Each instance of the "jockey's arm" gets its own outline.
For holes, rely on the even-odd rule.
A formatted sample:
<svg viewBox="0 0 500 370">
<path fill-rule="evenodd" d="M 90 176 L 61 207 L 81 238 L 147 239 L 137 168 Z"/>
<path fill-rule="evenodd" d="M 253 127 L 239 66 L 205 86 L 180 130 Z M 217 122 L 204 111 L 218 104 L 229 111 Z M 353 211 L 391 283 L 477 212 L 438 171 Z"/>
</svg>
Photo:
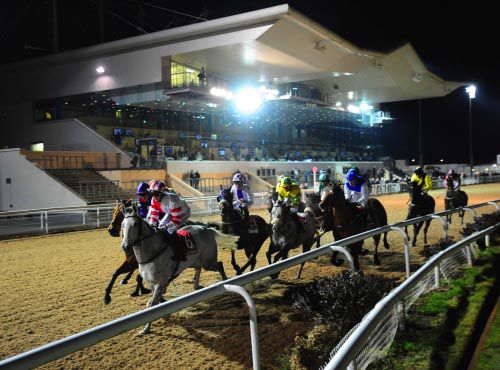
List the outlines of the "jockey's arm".
<svg viewBox="0 0 500 370">
<path fill-rule="evenodd" d="M 365 182 L 361 187 L 361 198 L 358 199 L 357 202 L 358 203 L 365 207 L 368 200 L 369 195 L 369 191 L 368 186 Z"/>
<path fill-rule="evenodd" d="M 410 182 L 414 182 L 415 181 L 419 182 L 420 180 L 420 179 L 414 172 L 411 177 Z"/>
<path fill-rule="evenodd" d="M 345 198 L 346 200 L 350 200 L 351 198 L 351 191 L 348 187 L 347 184 L 344 184 L 344 192 Z"/>
<path fill-rule="evenodd" d="M 430 176 L 428 175 L 426 175 L 424 179 L 424 183 L 422 187 L 422 191 L 424 192 L 427 192 L 432 189 L 432 180 Z"/>
</svg>

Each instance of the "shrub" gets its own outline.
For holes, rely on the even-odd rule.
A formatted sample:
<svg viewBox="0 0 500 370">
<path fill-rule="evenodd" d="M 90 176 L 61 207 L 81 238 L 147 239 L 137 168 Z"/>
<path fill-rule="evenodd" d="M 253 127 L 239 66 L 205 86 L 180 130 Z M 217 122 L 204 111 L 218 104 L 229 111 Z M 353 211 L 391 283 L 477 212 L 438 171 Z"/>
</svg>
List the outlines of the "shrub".
<svg viewBox="0 0 500 370">
<path fill-rule="evenodd" d="M 448 237 L 448 239 L 441 238 L 437 243 L 430 245 L 424 245 L 422 252 L 419 253 L 426 258 L 426 260 L 430 259 L 432 256 L 444 250 L 454 243 L 455 241 L 453 237 Z"/>
<path fill-rule="evenodd" d="M 474 223 L 467 223 L 463 230 L 461 234 L 465 237 L 470 235 L 477 231 L 483 230 L 487 228 L 500 222 L 500 211 L 492 213 L 483 215 L 475 218 Z M 500 228 L 490 235 L 492 244 L 497 244 L 497 238 L 500 237 Z M 484 240 L 478 240 L 477 243 L 482 250 L 485 246 Z"/>
</svg>

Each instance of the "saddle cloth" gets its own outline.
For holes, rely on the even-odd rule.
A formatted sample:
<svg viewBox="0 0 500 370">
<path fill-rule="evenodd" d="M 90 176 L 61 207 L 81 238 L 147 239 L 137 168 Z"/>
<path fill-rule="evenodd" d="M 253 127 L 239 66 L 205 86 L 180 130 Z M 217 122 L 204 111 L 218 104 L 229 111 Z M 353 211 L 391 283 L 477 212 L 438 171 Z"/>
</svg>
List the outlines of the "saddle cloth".
<svg viewBox="0 0 500 370">
<path fill-rule="evenodd" d="M 184 238 L 185 243 L 184 246 L 184 251 L 186 255 L 186 256 L 198 253 L 198 249 L 193 237 L 192 236 L 187 229 L 178 229 L 176 232 L 178 236 Z"/>
<path fill-rule="evenodd" d="M 250 216 L 248 222 L 248 233 L 259 233 L 258 226 L 256 219 L 252 216 Z"/>
</svg>

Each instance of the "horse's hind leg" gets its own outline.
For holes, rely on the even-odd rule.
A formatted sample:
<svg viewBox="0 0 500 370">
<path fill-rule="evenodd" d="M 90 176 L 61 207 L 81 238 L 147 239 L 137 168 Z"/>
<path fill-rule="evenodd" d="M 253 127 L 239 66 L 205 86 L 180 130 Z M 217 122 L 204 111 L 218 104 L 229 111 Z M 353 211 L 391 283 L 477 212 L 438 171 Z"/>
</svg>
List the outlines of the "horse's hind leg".
<svg viewBox="0 0 500 370">
<path fill-rule="evenodd" d="M 228 279 L 224 269 L 223 263 L 222 261 L 218 261 L 217 266 L 218 264 L 218 268 L 217 269 L 219 273 L 221 276 L 222 280 L 226 280 Z"/>
<path fill-rule="evenodd" d="M 384 235 L 383 240 L 384 244 L 384 248 L 387 249 L 391 248 L 390 247 L 390 246 L 387 239 L 387 234 L 389 233 L 385 232 Z"/>
<path fill-rule="evenodd" d="M 105 293 L 104 302 L 107 306 L 111 301 L 111 292 L 114 284 L 118 276 L 126 272 L 129 272 L 131 267 L 130 263 L 126 260 L 122 263 L 122 264 L 113 274 L 109 283 L 105 290 Z"/>
<path fill-rule="evenodd" d="M 195 267 L 194 285 L 194 289 L 197 290 L 204 288 L 199 284 L 201 273 L 201 266 L 197 266 L 198 267 Z"/>
<path fill-rule="evenodd" d="M 266 255 L 268 262 L 268 264 L 272 264 L 271 258 L 273 253 L 279 252 L 279 248 L 277 248 L 273 242 L 272 243 L 272 239 L 270 242 L 268 252 L 267 250 Z"/>
<path fill-rule="evenodd" d="M 246 269 L 249 266 L 251 266 L 251 270 L 252 272 L 256 264 L 256 256 L 260 249 L 260 247 L 259 247 L 257 248 L 251 252 L 246 252 L 249 250 L 245 249 L 245 252 L 248 259 L 245 265 L 241 267 L 239 272 L 237 272 L 237 275 L 241 275 Z"/>
<path fill-rule="evenodd" d="M 239 275 L 241 274 L 241 270 L 239 266 L 236 262 L 235 255 L 235 251 L 233 250 L 231 250 L 231 263 L 236 272 L 237 275 Z"/>
<path fill-rule="evenodd" d="M 314 239 L 313 242 L 309 243 L 304 243 L 303 246 L 303 253 L 305 253 L 311 250 L 312 244 L 314 243 Z M 300 279 L 301 275 L 305 262 L 302 262 L 300 266 L 299 270 L 296 276 L 296 279 Z"/>
<path fill-rule="evenodd" d="M 417 237 L 421 228 L 423 224 L 423 221 L 422 223 L 414 224 L 414 235 L 412 243 L 412 246 L 415 247 L 416 245 Z"/>
<path fill-rule="evenodd" d="M 151 293 L 151 290 L 144 287 L 143 283 L 143 279 L 139 272 L 136 278 L 136 280 L 137 284 L 135 289 L 130 295 L 131 297 L 135 297 L 140 295 L 141 294 L 147 294 Z"/>
<path fill-rule="evenodd" d="M 374 263 L 376 266 L 380 266 L 380 259 L 378 253 L 378 247 L 381 237 L 381 235 L 376 235 L 373 237 L 375 246 L 374 257 Z"/>
<path fill-rule="evenodd" d="M 430 226 L 431 220 L 427 220 L 429 221 L 425 221 L 424 234 L 424 243 L 427 244 L 427 234 L 429 226 Z"/>
<path fill-rule="evenodd" d="M 461 219 L 461 225 L 463 225 L 464 221 L 464 219 L 465 211 L 461 211 L 460 213 L 459 211 L 459 216 Z"/>
</svg>

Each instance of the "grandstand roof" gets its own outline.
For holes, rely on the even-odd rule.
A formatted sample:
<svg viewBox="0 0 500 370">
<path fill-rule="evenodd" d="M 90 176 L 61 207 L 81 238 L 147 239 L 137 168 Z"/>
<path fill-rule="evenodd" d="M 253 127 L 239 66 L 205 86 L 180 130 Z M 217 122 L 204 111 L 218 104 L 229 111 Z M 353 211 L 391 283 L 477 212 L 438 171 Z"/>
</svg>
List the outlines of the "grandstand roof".
<svg viewBox="0 0 500 370">
<path fill-rule="evenodd" d="M 333 104 L 337 101 L 347 104 L 351 101 L 366 101 L 377 103 L 444 96 L 466 83 L 446 81 L 428 70 L 411 45 L 407 44 L 389 53 L 364 50 L 359 48 L 285 5 L 268 8 L 152 33 L 0 67 L 0 73 L 5 74 L 0 80 L 18 84 L 17 76 L 8 76 L 8 71 L 35 70 L 43 71 L 46 66 L 57 66 L 80 61 L 97 60 L 150 49 L 155 51 L 147 54 L 148 58 L 155 58 L 154 65 L 161 69 L 159 57 L 170 55 L 173 60 L 198 68 L 205 67 L 208 76 L 216 76 L 236 83 L 255 82 L 275 84 L 290 82 L 300 82 L 317 88 Z M 159 82 L 160 71 L 151 71 L 152 76 L 141 81 L 121 78 L 102 89 L 122 88 L 139 84 Z M 66 81 L 63 90 L 67 95 L 101 90 L 94 85 L 72 89 Z M 32 97 L 40 98 L 53 95 L 38 93 Z M 31 84 L 37 79 L 29 79 Z"/>
</svg>

